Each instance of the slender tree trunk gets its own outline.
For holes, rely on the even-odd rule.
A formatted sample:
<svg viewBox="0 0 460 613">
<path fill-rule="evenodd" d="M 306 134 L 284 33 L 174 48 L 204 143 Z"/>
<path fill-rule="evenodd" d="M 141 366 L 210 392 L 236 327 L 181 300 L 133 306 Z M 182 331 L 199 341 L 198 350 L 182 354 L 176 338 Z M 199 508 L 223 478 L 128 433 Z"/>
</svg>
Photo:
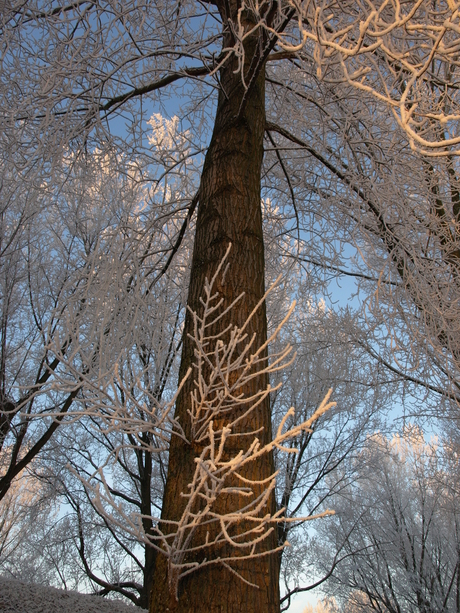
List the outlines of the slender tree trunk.
<svg viewBox="0 0 460 613">
<path fill-rule="evenodd" d="M 199 313 L 203 310 L 200 302 L 206 277 L 211 278 L 231 242 L 230 262 L 223 284 L 220 279 L 216 287 L 227 305 L 244 291 L 244 298 L 232 311 L 229 317 L 218 324 L 221 330 L 230 323 L 241 325 L 264 294 L 264 254 L 261 207 L 260 180 L 265 122 L 264 77 L 262 70 L 241 111 L 241 103 L 246 93 L 236 63 L 232 60 L 220 72 L 221 85 L 213 135 L 203 168 L 197 223 L 188 300 L 188 307 Z M 179 584 L 178 601 L 168 592 L 167 560 L 161 554 L 157 556 L 151 596 L 151 613 L 175 612 L 180 613 L 276 613 L 279 609 L 279 568 L 277 554 L 239 562 L 237 569 L 248 581 L 259 585 L 257 589 L 246 584 L 221 565 L 208 566 L 182 579 Z M 186 492 L 195 470 L 194 458 L 201 452 L 194 444 L 186 444 L 176 436 L 171 441 L 167 482 L 163 504 L 162 519 L 177 521 L 181 516 L 186 502 L 180 493 Z M 267 399 L 241 427 L 241 432 L 264 428 L 258 436 L 262 443 L 271 437 L 270 407 Z M 188 437 L 190 394 L 193 384 L 191 379 L 183 389 L 176 406 L 176 416 Z M 180 373 L 182 377 L 193 362 L 193 346 L 187 334 L 191 332 L 191 319 L 187 314 Z M 258 347 L 266 340 L 267 329 L 265 307 L 253 319 L 248 334 L 255 334 Z M 273 457 L 252 464 L 245 476 L 254 479 L 264 479 L 273 473 Z M 246 43 L 247 71 L 259 44 L 258 35 Z M 220 510 L 238 510 L 246 501 L 233 498 L 220 501 Z M 241 392 L 250 395 L 258 387 L 267 385 L 266 375 L 261 377 Z M 236 437 L 233 441 L 234 451 L 248 445 L 247 437 Z M 274 549 L 277 543 L 275 529 L 265 545 L 267 549 Z M 215 558 L 230 554 L 227 546 L 210 554 Z M 237 1 L 223 2 L 236 15 Z M 272 497 L 269 511 L 273 512 L 275 503 Z M 221 13 L 225 24 L 225 10 L 222 6 Z M 225 45 L 234 44 L 227 38 Z"/>
<path fill-rule="evenodd" d="M 153 523 L 150 516 L 152 512 L 152 499 L 151 495 L 152 481 L 152 455 L 150 451 L 138 452 L 137 456 L 140 479 L 140 488 L 141 512 L 143 515 L 143 528 L 146 534 L 152 535 Z M 157 552 L 153 547 L 145 545 L 144 554 L 143 587 L 140 593 L 139 604 L 141 608 L 148 609 L 150 592 Z"/>
</svg>

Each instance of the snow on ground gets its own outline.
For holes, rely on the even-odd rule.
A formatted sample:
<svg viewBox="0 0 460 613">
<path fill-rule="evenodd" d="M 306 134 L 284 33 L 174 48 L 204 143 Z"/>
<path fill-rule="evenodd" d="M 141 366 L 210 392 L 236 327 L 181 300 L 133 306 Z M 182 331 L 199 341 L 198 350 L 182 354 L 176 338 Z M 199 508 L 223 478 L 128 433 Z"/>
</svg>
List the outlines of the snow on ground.
<svg viewBox="0 0 460 613">
<path fill-rule="evenodd" d="M 30 584 L 7 578 L 0 577 L 0 613 L 141 613 L 141 609 L 119 601 L 109 600 L 101 597 L 82 594 L 76 592 L 66 591 L 40 585 Z"/>
</svg>

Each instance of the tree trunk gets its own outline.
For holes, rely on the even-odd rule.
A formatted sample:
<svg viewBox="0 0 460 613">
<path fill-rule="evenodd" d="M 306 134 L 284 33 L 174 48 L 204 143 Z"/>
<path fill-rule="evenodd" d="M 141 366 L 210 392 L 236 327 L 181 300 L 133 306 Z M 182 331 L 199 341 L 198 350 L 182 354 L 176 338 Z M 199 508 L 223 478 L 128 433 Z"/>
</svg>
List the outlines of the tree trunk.
<svg viewBox="0 0 460 613">
<path fill-rule="evenodd" d="M 219 321 L 219 329 L 223 330 L 230 323 L 241 326 L 264 294 L 264 254 L 261 207 L 260 180 L 265 122 L 264 71 L 260 72 L 256 83 L 246 92 L 234 57 L 222 69 L 220 75 L 221 83 L 214 129 L 202 172 L 198 214 L 188 299 L 188 306 L 195 312 L 202 312 L 201 299 L 206 278 L 211 279 L 228 246 L 232 242 L 228 268 L 224 284 L 220 278 L 216 287 L 227 306 L 244 291 L 244 297 L 226 318 Z M 276 554 L 239 562 L 236 568 L 249 582 L 258 585 L 258 589 L 251 587 L 221 565 L 208 566 L 185 577 L 179 583 L 178 600 L 168 591 L 167 560 L 160 553 L 157 557 L 151 596 L 151 613 L 241 613 L 275 613 L 279 611 L 279 568 Z M 170 448 L 168 473 L 161 519 L 177 521 L 182 515 L 186 502 L 181 493 L 186 492 L 195 470 L 194 458 L 201 452 L 177 437 L 173 437 Z M 263 444 L 271 438 L 271 419 L 268 399 L 241 425 L 241 431 L 263 430 L 258 436 Z M 190 439 L 188 412 L 194 374 L 178 398 L 175 416 Z M 193 362 L 194 347 L 187 334 L 192 332 L 191 318 L 188 313 L 186 317 L 180 377 L 184 375 Z M 266 314 L 264 305 L 252 320 L 247 335 L 256 334 L 256 348 L 265 342 L 267 333 Z M 272 456 L 253 463 L 244 475 L 252 479 L 264 479 L 274 472 Z M 256 34 L 245 43 L 248 73 L 251 60 L 258 51 L 259 40 Z M 248 500 L 234 497 L 216 503 L 228 511 L 237 511 Z M 268 383 L 266 375 L 261 376 L 240 392 L 250 395 Z M 234 452 L 249 445 L 248 437 L 236 437 L 232 443 Z M 207 559 L 228 556 L 230 551 L 227 545 L 211 554 L 206 552 Z M 275 529 L 265 543 L 266 550 L 276 548 L 277 542 Z M 225 2 L 235 21 L 237 2 Z M 273 496 L 265 513 L 274 511 L 275 501 Z M 223 46 L 233 44 L 228 33 Z M 226 22 L 224 7 L 220 7 L 222 18 Z M 245 94 L 247 98 L 242 108 L 241 104 Z"/>
<path fill-rule="evenodd" d="M 152 512 L 152 499 L 151 495 L 152 487 L 152 454 L 148 451 L 141 451 L 137 450 L 138 469 L 140 478 L 140 497 L 143 528 L 146 534 L 151 535 L 153 531 L 153 523 L 150 516 Z M 144 550 L 143 586 L 139 596 L 139 606 L 144 609 L 149 609 L 149 598 L 155 563 L 157 553 L 155 549 L 146 544 Z"/>
</svg>

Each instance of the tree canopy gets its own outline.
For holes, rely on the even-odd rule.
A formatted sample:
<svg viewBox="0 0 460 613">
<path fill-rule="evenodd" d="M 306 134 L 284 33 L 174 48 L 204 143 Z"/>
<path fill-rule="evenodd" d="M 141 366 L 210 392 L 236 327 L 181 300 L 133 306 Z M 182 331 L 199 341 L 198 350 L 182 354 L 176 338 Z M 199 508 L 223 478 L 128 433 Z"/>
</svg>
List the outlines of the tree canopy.
<svg viewBox="0 0 460 613">
<path fill-rule="evenodd" d="M 87 574 L 97 583 L 86 556 L 82 500 L 112 528 L 111 536 L 128 556 L 135 530 L 145 554 L 140 602 L 154 611 L 185 611 L 279 611 L 280 551 L 298 515 L 315 513 L 327 497 L 324 479 L 358 448 L 377 416 L 401 391 L 424 401 L 417 414 L 458 420 L 459 225 L 460 221 L 458 58 L 460 15 L 456 2 L 321 2 L 236 0 L 157 2 L 8 2 L 2 3 L 0 93 L 1 208 L 0 261 L 1 280 L 0 439 L 2 450 L 1 496 L 7 496 L 14 479 L 33 465 L 49 483 L 57 483 L 75 513 L 79 534 L 76 547 Z M 52 441 L 73 442 L 64 455 L 84 483 L 80 490 L 52 470 L 43 452 L 57 453 Z M 357 306 L 336 310 L 330 298 L 333 279 L 355 278 Z M 333 378 L 339 407 L 326 416 L 316 413 Z M 321 423 L 327 423 L 326 454 L 306 451 Z M 291 335 L 281 326 L 296 296 L 304 313 L 293 320 Z M 102 591 L 126 590 L 130 581 L 99 580 Z M 304 348 L 303 335 L 322 348 L 321 361 Z M 296 368 L 288 357 L 291 343 L 304 358 Z M 122 471 L 129 490 L 115 487 L 115 471 Z M 100 501 L 104 487 L 115 513 L 111 515 Z M 286 460 L 280 460 L 284 437 L 292 441 Z M 267 295 L 266 286 L 282 272 L 281 282 Z M 275 486 L 275 459 L 282 471 Z M 104 468 L 117 467 L 107 482 Z"/>
</svg>

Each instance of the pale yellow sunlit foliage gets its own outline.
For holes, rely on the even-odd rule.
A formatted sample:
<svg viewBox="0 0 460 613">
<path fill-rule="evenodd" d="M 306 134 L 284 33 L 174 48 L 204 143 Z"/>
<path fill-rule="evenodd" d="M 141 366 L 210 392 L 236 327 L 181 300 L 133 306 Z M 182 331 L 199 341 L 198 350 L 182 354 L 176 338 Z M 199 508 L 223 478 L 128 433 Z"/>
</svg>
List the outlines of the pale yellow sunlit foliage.
<svg viewBox="0 0 460 613">
<path fill-rule="evenodd" d="M 402 433 L 395 433 L 390 440 L 381 433 L 375 433 L 370 437 L 371 443 L 383 449 L 387 449 L 389 453 L 393 455 L 403 462 L 408 462 L 415 467 L 422 467 L 430 460 L 435 460 L 438 446 L 438 440 L 434 436 L 428 443 L 425 439 L 424 433 L 420 427 L 410 423 L 405 425 Z"/>
<path fill-rule="evenodd" d="M 364 593 L 358 590 L 354 590 L 349 596 L 346 604 L 344 608 L 346 613 L 365 613 L 369 606 L 367 597 Z M 382 610 L 385 610 L 383 606 L 382 605 Z"/>
<path fill-rule="evenodd" d="M 40 500 L 42 492 L 42 487 L 38 479 L 33 476 L 29 470 L 24 470 L 12 483 L 7 493 L 0 502 L 0 562 L 3 563 L 11 556 L 20 544 L 24 528 L 24 522 L 32 509 L 37 506 Z M 8 464 L 10 449 L 6 447 L 0 454 L 0 468 L 3 469 Z"/>
<path fill-rule="evenodd" d="M 313 604 L 309 604 L 304 608 L 303 613 L 337 613 L 338 610 L 336 600 L 332 597 L 326 597 Z"/>
</svg>

